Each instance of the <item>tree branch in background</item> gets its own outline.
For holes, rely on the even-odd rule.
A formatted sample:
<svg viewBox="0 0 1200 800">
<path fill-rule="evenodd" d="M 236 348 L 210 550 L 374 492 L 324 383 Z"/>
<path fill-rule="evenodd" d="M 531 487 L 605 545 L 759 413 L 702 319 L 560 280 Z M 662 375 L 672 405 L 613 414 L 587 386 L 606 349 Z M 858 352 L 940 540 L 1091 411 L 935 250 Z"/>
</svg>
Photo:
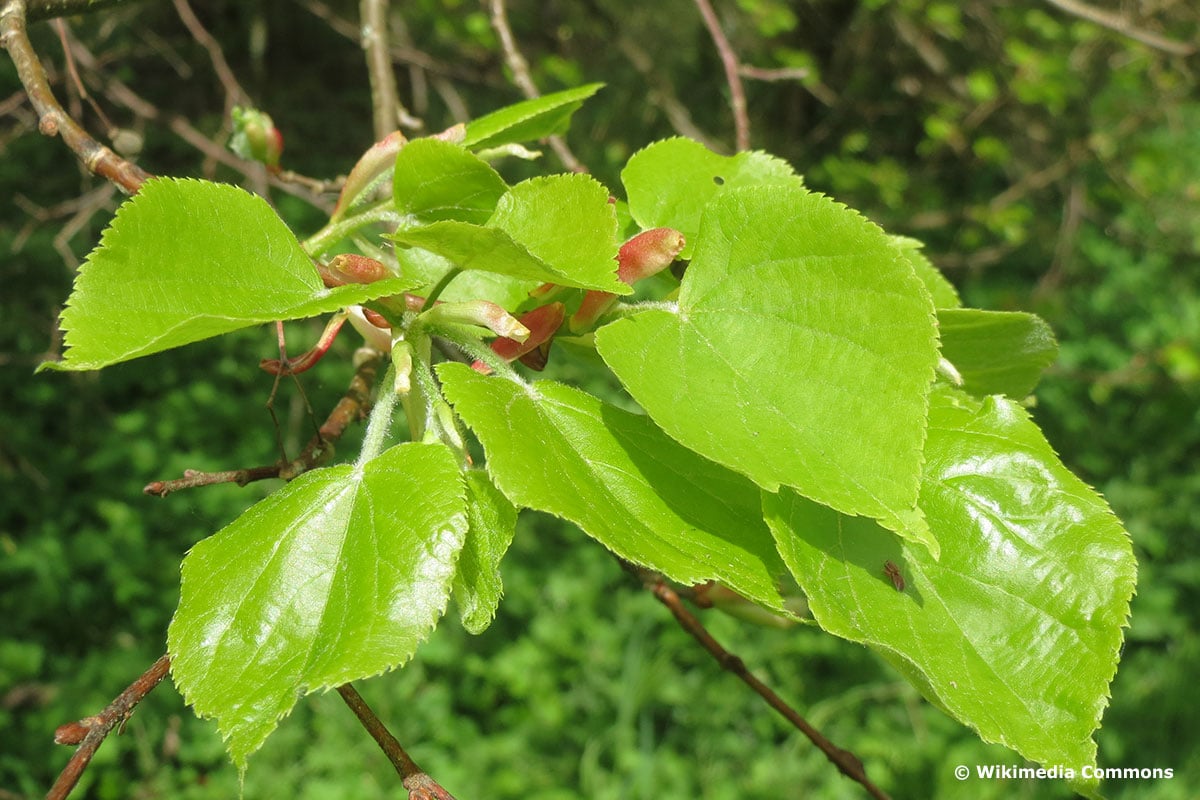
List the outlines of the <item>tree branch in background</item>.
<svg viewBox="0 0 1200 800">
<path fill-rule="evenodd" d="M 48 136 L 59 135 L 89 171 L 113 183 L 129 194 L 134 193 L 151 175 L 96 141 L 65 112 L 53 95 L 45 72 L 28 38 L 26 30 L 26 0 L 6 0 L 0 8 L 0 42 L 9 53 L 17 69 L 18 75 L 39 117 L 39 131 Z"/>
<path fill-rule="evenodd" d="M 361 45 L 365 53 L 372 99 L 374 140 L 380 141 L 397 129 L 398 124 L 405 127 L 418 129 L 424 126 L 422 121 L 411 116 L 400 101 L 398 96 L 389 45 L 388 0 L 360 0 L 360 15 Z"/>
<path fill-rule="evenodd" d="M 509 22 L 504 0 L 489 0 L 492 26 L 499 38 L 506 62 L 513 75 L 513 81 L 529 100 L 540 96 L 540 91 L 532 79 L 527 62 L 517 46 Z M 569 148 L 562 136 L 554 135 L 546 139 L 565 167 L 572 172 L 587 172 L 588 170 Z"/>
<path fill-rule="evenodd" d="M 92 12 L 120 5 L 130 4 L 141 0 L 30 0 L 27 4 L 27 21 L 32 23 L 52 18 Z"/>
<path fill-rule="evenodd" d="M 862 762 L 851 752 L 836 746 L 810 724 L 769 687 L 750 672 L 741 658 L 727 651 L 707 630 L 695 615 L 688 610 L 677 592 L 668 585 L 662 576 L 628 564 L 627 568 L 639 577 L 656 598 L 668 608 L 682 627 L 703 646 L 722 668 L 732 673 L 748 685 L 774 709 L 812 741 L 838 768 L 843 774 L 860 784 L 877 800 L 888 800 L 889 796 L 869 780 Z"/>
<path fill-rule="evenodd" d="M 46 795 L 46 800 L 64 800 L 75 786 L 103 741 L 114 728 L 124 725 L 139 702 L 168 674 L 170 665 L 169 655 L 164 654 L 141 676 L 112 701 L 100 714 L 60 726 L 55 732 L 55 740 L 57 744 L 80 745 Z"/>
<path fill-rule="evenodd" d="M 224 118 L 228 120 L 234 106 L 251 104 L 249 94 L 243 89 L 229 65 L 219 44 L 198 19 L 187 0 L 173 0 L 176 12 L 195 41 L 203 47 L 208 54 L 214 70 L 225 92 L 225 101 Z"/>
<path fill-rule="evenodd" d="M 1077 0 L 1045 0 L 1051 5 L 1069 14 L 1086 20 L 1154 48 L 1176 56 L 1186 57 L 1197 53 L 1198 45 L 1171 39 L 1137 27 L 1122 15 L 1090 6 Z"/>
<path fill-rule="evenodd" d="M 347 683 L 337 689 L 346 704 L 355 714 L 364 727 L 379 745 L 402 779 L 402 784 L 409 793 L 410 800 L 454 800 L 453 796 L 442 787 L 416 764 L 352 685 Z"/>
<path fill-rule="evenodd" d="M 741 80 L 739 60 L 722 28 L 715 12 L 709 0 L 694 0 L 721 58 L 730 92 L 730 102 L 735 124 L 736 148 L 739 152 L 750 148 L 750 125 L 744 88 Z"/>
<path fill-rule="evenodd" d="M 260 480 L 275 478 L 290 480 L 328 460 L 332 454 L 333 446 L 351 424 L 362 417 L 370 407 L 370 395 L 383 355 L 377 351 L 363 348 L 353 377 L 342 397 L 298 457 L 289 461 L 267 466 L 216 472 L 186 471 L 183 477 L 177 479 L 153 481 L 143 488 L 143 493 L 162 497 L 179 490 L 223 483 L 236 483 L 241 486 Z"/>
</svg>

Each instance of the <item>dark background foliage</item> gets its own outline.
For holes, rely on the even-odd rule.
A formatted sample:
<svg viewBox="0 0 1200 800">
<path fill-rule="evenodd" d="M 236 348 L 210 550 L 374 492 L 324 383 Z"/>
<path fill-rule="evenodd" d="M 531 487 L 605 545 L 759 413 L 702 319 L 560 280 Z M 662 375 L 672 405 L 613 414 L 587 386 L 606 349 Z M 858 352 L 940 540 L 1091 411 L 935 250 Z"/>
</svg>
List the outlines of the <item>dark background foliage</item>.
<svg viewBox="0 0 1200 800">
<path fill-rule="evenodd" d="M 1200 780 L 1194 678 L 1200 671 L 1200 469 L 1200 108 L 1195 57 L 1174 57 L 1044 5 L 987 2 L 737 0 L 717 7 L 742 62 L 761 68 L 805 70 L 798 79 L 746 82 L 754 144 L 790 160 L 813 187 L 863 211 L 891 231 L 918 237 L 972 305 L 1036 311 L 1053 325 L 1062 356 L 1039 390 L 1036 417 L 1068 464 L 1106 495 L 1132 534 L 1141 572 L 1124 656 L 1099 738 L 1101 766 L 1174 767 L 1174 780 L 1108 783 L 1111 797 L 1188 798 Z M 216 469 L 270 463 L 276 450 L 265 402 L 272 380 L 254 367 L 274 341 L 264 328 L 90 374 L 31 375 L 35 364 L 56 347 L 55 322 L 79 261 L 95 243 L 119 196 L 79 169 L 60 142 L 39 137 L 10 62 L 0 60 L 0 574 L 0 799 L 42 794 L 69 754 L 50 743 L 56 725 L 95 712 L 161 653 L 185 549 L 225 524 L 271 486 L 209 488 L 158 500 L 140 494 L 143 484 L 193 468 Z M 858 797 L 862 793 L 707 658 L 598 546 L 548 517 L 528 516 L 504 565 L 507 597 L 491 630 L 471 638 L 450 616 L 409 667 L 363 685 L 364 693 L 420 763 L 460 797 Z M 682 132 L 728 153 L 733 130 L 721 64 L 692 2 L 513 2 L 512 26 L 544 92 L 599 79 L 609 85 L 578 114 L 568 142 L 596 176 L 615 188 L 621 163 L 648 141 Z M 824 731 L 866 761 L 871 777 L 897 797 L 1068 797 L 1052 783 L 957 783 L 950 772 L 959 763 L 1021 763 L 945 717 L 865 650 L 811 630 L 748 629 L 711 612 L 705 622 Z M 286 138 L 285 167 L 316 176 L 343 174 L 373 139 L 369 95 L 352 2 L 221 2 L 196 8 L 256 104 L 273 115 Z M 70 31 L 98 60 L 80 74 L 108 118 L 144 139 L 138 162 L 155 173 L 247 181 L 186 145 L 171 128 L 178 118 L 221 141 L 226 97 L 206 55 L 168 3 L 146 3 L 70 20 Z M 517 100 L 484 8 L 466 0 L 413 0 L 392 9 L 401 99 L 432 130 Z M 213 726 L 195 719 L 169 686 L 161 687 L 97 757 L 79 797 L 233 797 L 239 784 Z M 250 764 L 245 797 L 393 797 L 397 779 L 335 696 L 307 698 Z M 1200 41 L 1200 12 L 1187 0 L 1124 7 L 1136 25 L 1182 41 Z M 67 87 L 59 37 L 46 22 L 30 30 L 59 94 L 96 134 L 106 124 Z M 285 439 L 294 453 L 311 428 L 296 391 L 285 383 L 279 403 Z M 348 374 L 330 359 L 304 385 L 319 414 L 333 403 Z M 302 232 L 319 224 L 316 211 L 276 191 L 279 211 Z M 122 81 L 155 107 L 158 119 L 139 116 L 115 100 L 110 79 Z M 316 331 L 297 325 L 291 336 L 310 341 Z"/>
</svg>

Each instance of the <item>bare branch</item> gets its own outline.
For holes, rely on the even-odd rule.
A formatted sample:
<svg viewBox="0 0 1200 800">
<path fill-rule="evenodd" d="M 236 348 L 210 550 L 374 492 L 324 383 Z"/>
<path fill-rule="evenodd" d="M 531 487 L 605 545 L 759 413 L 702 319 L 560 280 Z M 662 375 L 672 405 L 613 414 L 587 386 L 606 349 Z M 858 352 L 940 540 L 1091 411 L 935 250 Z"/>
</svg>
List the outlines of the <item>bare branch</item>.
<svg viewBox="0 0 1200 800">
<path fill-rule="evenodd" d="M 389 45 L 388 0 L 360 0 L 361 45 L 365 53 L 371 91 L 375 140 L 381 140 L 394 131 L 401 122 L 408 128 L 419 128 L 423 126 L 421 121 L 411 116 L 401 103 L 398 96 Z"/>
<path fill-rule="evenodd" d="M 0 8 L 0 42 L 9 53 L 17 69 L 18 75 L 39 117 L 39 130 L 46 135 L 60 135 L 65 143 L 89 171 L 113 183 L 126 192 L 132 195 L 151 175 L 97 142 L 65 112 L 53 95 L 45 72 L 28 38 L 26 30 L 26 0 L 7 0 Z"/>
<path fill-rule="evenodd" d="M 364 727 L 379 745 L 402 779 L 402 784 L 409 793 L 410 800 L 454 800 L 453 796 L 443 788 L 416 764 L 352 685 L 348 683 L 338 687 L 338 691 L 347 705 L 356 715 Z"/>
<path fill-rule="evenodd" d="M 737 151 L 749 150 L 750 145 L 750 127 L 745 94 L 739 71 L 739 61 L 729 41 L 720 25 L 719 20 L 709 0 L 694 0 L 720 56 L 730 91 L 730 102 L 735 124 L 736 146 Z"/>
<path fill-rule="evenodd" d="M 100 714 L 61 726 L 55 733 L 55 742 L 61 744 L 78 744 L 79 746 L 46 796 L 46 800 L 63 800 L 72 791 L 98 749 L 110 732 L 127 721 L 138 703 L 168 674 L 170 665 L 169 656 L 164 654 L 141 676 L 112 701 Z"/>
<path fill-rule="evenodd" d="M 226 60 L 221 46 L 202 24 L 186 0 L 173 0 L 176 12 L 194 39 L 206 50 L 215 72 L 224 89 L 226 97 L 225 106 L 225 117 L 228 118 L 234 105 L 247 104 L 251 101 L 248 94 L 243 88 Z"/>
<path fill-rule="evenodd" d="M 351 382 L 340 400 L 297 458 L 272 465 L 216 472 L 186 471 L 182 478 L 154 481 L 143 487 L 143 493 L 162 497 L 179 490 L 223 483 L 236 483 L 243 486 L 251 482 L 272 478 L 292 479 L 328 460 L 332 453 L 333 445 L 353 422 L 361 418 L 370 405 L 370 395 L 383 355 L 374 350 L 360 350 L 363 354 Z"/>
<path fill-rule="evenodd" d="M 844 775 L 860 784 L 877 800 L 888 800 L 888 795 L 870 781 L 861 760 L 851 752 L 833 744 L 763 682 L 751 673 L 741 658 L 727 651 L 707 630 L 695 615 L 688 610 L 677 592 L 668 585 L 661 576 L 627 564 L 627 569 L 640 578 L 657 599 L 669 609 L 679 623 L 718 663 L 722 668 L 732 673 L 748 685 L 774 709 L 812 741 Z"/>
<path fill-rule="evenodd" d="M 1197 53 L 1197 45 L 1171 39 L 1137 27 L 1124 16 L 1091 6 L 1077 0 L 1045 0 L 1051 5 L 1065 12 L 1094 23 L 1141 43 L 1176 56 L 1186 57 Z"/>
<path fill-rule="evenodd" d="M 120 5 L 128 4 L 140 0 L 32 0 L 28 3 L 27 18 L 28 22 L 32 23 L 52 18 L 93 12 Z"/>
<path fill-rule="evenodd" d="M 513 81 L 528 99 L 540 97 L 540 91 L 532 79 L 527 62 L 518 48 L 510 26 L 504 0 L 490 0 L 491 23 L 499 38 L 506 62 L 513 76 Z M 587 168 L 579 160 L 570 149 L 562 136 L 555 135 L 547 138 L 551 147 L 567 169 L 573 172 L 588 172 Z"/>
</svg>

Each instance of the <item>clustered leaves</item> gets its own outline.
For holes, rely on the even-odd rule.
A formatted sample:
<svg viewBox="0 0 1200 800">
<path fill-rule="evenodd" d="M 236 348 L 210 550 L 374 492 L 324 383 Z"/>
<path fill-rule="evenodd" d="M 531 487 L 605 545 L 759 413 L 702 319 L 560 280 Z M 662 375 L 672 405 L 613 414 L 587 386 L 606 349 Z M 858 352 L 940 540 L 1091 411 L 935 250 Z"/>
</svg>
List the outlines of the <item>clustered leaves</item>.
<svg viewBox="0 0 1200 800">
<path fill-rule="evenodd" d="M 560 131 L 595 85 L 527 102 L 426 140 L 385 139 L 357 165 L 328 230 L 300 244 L 262 201 L 231 187 L 196 181 L 155 180 L 124 205 L 81 271 L 63 321 L 68 349 L 59 369 L 95 369 L 257 323 L 340 312 L 394 363 L 379 392 L 397 392 L 412 441 L 383 448 L 391 414 L 374 415 L 358 463 L 316 469 L 291 482 L 187 554 L 181 601 L 168 636 L 175 681 L 199 714 L 215 717 L 241 766 L 301 695 L 392 669 L 409 659 L 455 597 L 465 627 L 476 634 L 488 627 L 501 597 L 499 568 L 522 507 L 557 514 L 625 560 L 685 585 L 713 581 L 780 617 L 793 617 L 785 586 L 798 586 L 821 629 L 875 649 L 946 713 L 1039 763 L 1079 768 L 1096 760 L 1093 739 L 1115 670 L 1136 572 L 1128 537 L 1103 500 L 1063 466 L 1021 405 L 1057 350 L 1046 324 L 1029 314 L 968 309 L 912 240 L 889 235 L 854 211 L 808 189 L 787 164 L 760 152 L 721 157 L 686 139 L 658 141 L 633 156 L 622 174 L 624 201 L 587 175 L 552 175 L 508 185 L 492 164 L 512 145 Z M 574 351 L 592 348 L 644 413 L 632 413 L 556 380 L 529 381 L 519 370 L 545 367 L 556 338 L 570 338 Z M 370 253 L 320 262 L 334 238 L 369 244 Z M 363 201 L 368 189 L 390 175 L 393 195 L 381 204 Z M 435 363 L 434 338 L 462 354 L 462 363 Z M 377 241 L 381 221 L 394 252 Z"/>
</svg>

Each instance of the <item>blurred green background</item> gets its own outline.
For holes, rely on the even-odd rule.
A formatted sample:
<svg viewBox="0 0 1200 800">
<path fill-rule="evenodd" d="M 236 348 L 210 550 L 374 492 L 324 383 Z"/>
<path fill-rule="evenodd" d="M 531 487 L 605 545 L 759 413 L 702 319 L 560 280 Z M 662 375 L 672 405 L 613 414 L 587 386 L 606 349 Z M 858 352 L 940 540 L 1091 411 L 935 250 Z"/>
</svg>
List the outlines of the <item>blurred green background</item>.
<svg viewBox="0 0 1200 800">
<path fill-rule="evenodd" d="M 727 0 L 716 7 L 742 62 L 766 70 L 790 70 L 782 80 L 746 79 L 753 145 L 789 159 L 813 187 L 863 211 L 892 232 L 918 237 L 971 305 L 1039 312 L 1060 336 L 1062 355 L 1038 391 L 1037 418 L 1067 463 L 1106 495 L 1131 533 L 1141 568 L 1127 644 L 1098 740 L 1101 766 L 1173 767 L 1174 780 L 1107 782 L 1111 798 L 1189 798 L 1200 783 L 1200 721 L 1193 687 L 1200 667 L 1200 322 L 1200 59 L 1152 48 L 1046 5 L 980 2 Z M 99 710 L 162 652 L 183 553 L 273 487 L 220 487 L 149 499 L 140 487 L 188 468 L 217 469 L 271 463 L 276 445 L 264 403 L 272 381 L 254 365 L 274 347 L 270 329 L 254 330 L 91 374 L 31 374 L 56 341 L 55 320 L 79 264 L 120 199 L 77 166 L 61 142 L 39 136 L 10 62 L 0 58 L 0 599 L 0 800 L 42 796 L 71 752 L 51 743 L 55 726 Z M 490 631 L 471 638 L 451 614 L 411 665 L 360 687 L 417 761 L 460 798 L 854 798 L 866 796 L 696 646 L 599 546 L 549 517 L 526 515 L 503 569 L 507 596 Z M 511 23 L 544 92 L 598 79 L 609 86 L 578 113 L 568 141 L 594 174 L 614 188 L 623 160 L 650 140 L 684 132 L 728 153 L 734 136 L 721 63 L 691 1 L 513 2 Z M 873 780 L 898 798 L 1069 798 L 1055 783 L 955 781 L 953 765 L 1022 762 L 938 713 L 868 651 L 809 629 L 748 629 L 710 611 L 704 618 L 714 632 L 831 738 L 863 759 Z M 371 141 L 370 98 L 357 37 L 357 2 L 219 0 L 195 9 L 256 103 L 273 115 L 287 142 L 283 166 L 317 177 L 342 175 Z M 207 136 L 222 137 L 225 96 L 208 58 L 169 3 L 146 3 L 70 20 L 69 35 L 96 57 L 79 72 L 107 118 L 144 139 L 138 162 L 155 173 L 246 180 L 191 149 L 172 129 L 184 118 Z M 466 0 L 417 0 L 392 5 L 400 95 L 430 131 L 516 100 L 484 8 Z M 101 750 L 75 796 L 101 798 L 235 798 L 240 782 L 212 725 L 195 719 L 165 684 Z M 251 761 L 245 798 L 394 798 L 398 779 L 335 694 L 306 698 Z M 1115 7 L 1134 27 L 1181 42 L 1200 42 L 1200 8 L 1189 0 Z M 44 22 L 30 31 L 60 97 L 98 135 L 108 125 L 66 85 L 60 37 Z M 330 358 L 304 384 L 320 415 L 346 385 L 347 367 Z M 278 408 L 293 453 L 311 429 L 295 388 L 284 384 Z M 320 215 L 276 191 L 279 211 L 302 232 L 316 229 Z M 150 103 L 157 120 L 135 115 L 116 98 L 115 79 Z M 316 331 L 296 326 L 295 340 L 311 340 Z"/>
</svg>

